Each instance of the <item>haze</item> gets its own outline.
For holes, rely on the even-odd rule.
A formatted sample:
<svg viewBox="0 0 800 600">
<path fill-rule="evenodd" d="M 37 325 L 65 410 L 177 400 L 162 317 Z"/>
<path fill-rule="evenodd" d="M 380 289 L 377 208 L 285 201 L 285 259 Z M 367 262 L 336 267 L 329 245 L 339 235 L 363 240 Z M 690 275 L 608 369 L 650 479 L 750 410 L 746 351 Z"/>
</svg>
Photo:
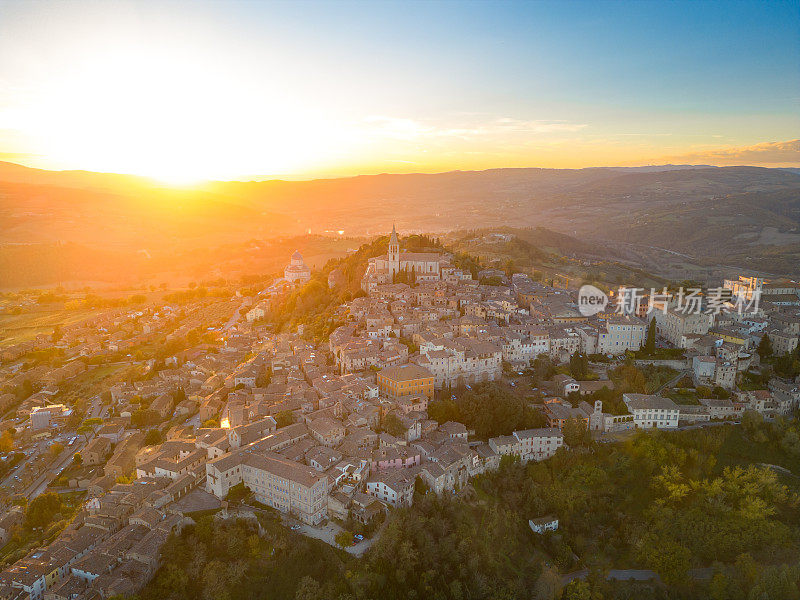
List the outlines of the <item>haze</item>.
<svg viewBox="0 0 800 600">
<path fill-rule="evenodd" d="M 797 3 L 475 3 L 471 4 L 419 3 L 410 10 L 398 3 L 113 3 L 3 2 L 0 13 L 0 159 L 46 169 L 77 169 L 145 175 L 172 183 L 191 183 L 202 179 L 305 178 L 389 172 L 399 173 L 530 166 L 565 168 L 673 163 L 783 167 L 799 165 L 800 40 Z"/>
</svg>

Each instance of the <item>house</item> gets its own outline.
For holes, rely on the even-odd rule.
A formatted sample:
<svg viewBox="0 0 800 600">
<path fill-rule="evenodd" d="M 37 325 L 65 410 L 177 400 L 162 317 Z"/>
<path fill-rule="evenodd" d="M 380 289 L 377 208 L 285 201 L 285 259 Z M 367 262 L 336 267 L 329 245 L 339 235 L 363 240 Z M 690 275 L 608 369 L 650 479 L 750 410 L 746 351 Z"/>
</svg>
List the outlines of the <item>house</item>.
<svg viewBox="0 0 800 600">
<path fill-rule="evenodd" d="M 0 518 L 0 545 L 5 545 L 9 540 L 14 529 L 23 523 L 24 513 L 21 507 L 13 506 Z"/>
<path fill-rule="evenodd" d="M 239 450 L 206 463 L 206 490 L 219 498 L 224 498 L 232 486 L 242 483 L 253 492 L 255 500 L 272 507 L 284 513 L 293 515 L 306 524 L 317 525 L 327 517 L 329 476 L 310 467 L 287 459 L 273 452 L 249 448 L 245 450 Z"/>
<path fill-rule="evenodd" d="M 415 477 L 403 470 L 388 470 L 373 474 L 367 481 L 366 486 L 367 493 L 394 507 L 409 506 L 413 503 L 413 496 Z"/>
<path fill-rule="evenodd" d="M 439 426 L 439 430 L 447 435 L 451 439 L 455 439 L 462 440 L 466 442 L 468 438 L 468 432 L 465 425 L 461 423 L 452 421 L 449 421 Z"/>
<path fill-rule="evenodd" d="M 117 423 L 107 423 L 100 428 L 97 432 L 97 438 L 104 438 L 115 444 L 119 443 L 124 438 L 124 425 Z"/>
<path fill-rule="evenodd" d="M 161 419 L 165 419 L 172 415 L 173 405 L 174 403 L 172 395 L 165 393 L 157 397 L 150 405 L 150 409 L 158 413 Z"/>
<path fill-rule="evenodd" d="M 85 465 L 99 465 L 104 463 L 111 450 L 111 441 L 106 437 L 96 437 L 88 444 L 81 454 Z"/>
<path fill-rule="evenodd" d="M 556 400 L 546 402 L 545 407 L 545 411 L 548 421 L 548 426 L 562 429 L 568 420 L 575 419 L 582 421 L 588 426 L 589 418 L 592 412 L 592 408 L 584 400 L 579 404 L 577 408 L 572 407 L 570 403 Z"/>
<path fill-rule="evenodd" d="M 557 531 L 559 523 L 558 518 L 552 515 L 546 515 L 546 516 L 535 518 L 529 520 L 529 525 L 533 533 L 542 534 L 548 531 Z"/>
<path fill-rule="evenodd" d="M 571 393 L 580 391 L 580 384 L 573 378 L 567 375 L 559 374 L 553 377 L 553 383 L 554 393 L 558 395 L 565 396 Z"/>
<path fill-rule="evenodd" d="M 308 426 L 311 436 L 324 446 L 331 447 L 338 446 L 344 440 L 345 434 L 345 428 L 341 422 L 336 419 L 325 417 L 320 417 L 311 421 Z"/>
<path fill-rule="evenodd" d="M 270 417 L 265 418 L 248 424 L 238 426 L 228 430 L 228 440 L 231 448 L 235 449 L 242 447 L 265 437 L 276 430 L 276 422 L 274 418 Z"/>
</svg>

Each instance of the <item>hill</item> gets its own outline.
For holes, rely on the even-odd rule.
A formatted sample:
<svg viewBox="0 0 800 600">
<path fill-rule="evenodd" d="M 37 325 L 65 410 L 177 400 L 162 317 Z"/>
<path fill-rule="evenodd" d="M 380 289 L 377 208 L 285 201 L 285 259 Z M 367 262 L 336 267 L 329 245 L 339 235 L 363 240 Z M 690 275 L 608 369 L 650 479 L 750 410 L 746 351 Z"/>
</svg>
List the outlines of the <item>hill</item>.
<svg viewBox="0 0 800 600">
<path fill-rule="evenodd" d="M 437 233 L 498 227 L 541 228 L 566 234 L 594 248 L 594 253 L 608 258 L 623 257 L 633 265 L 673 279 L 685 272 L 714 278 L 720 268 L 799 276 L 800 236 L 800 175 L 792 170 L 743 167 L 652 166 L 639 168 L 539 169 L 535 168 L 462 171 L 434 174 L 379 175 L 305 181 L 212 182 L 196 188 L 172 189 L 140 177 L 75 171 L 53 172 L 0 163 L 0 244 L 75 243 L 99 250 L 177 254 L 250 240 L 312 233 L 369 237 L 386 232 L 394 221 L 401 232 Z"/>
</svg>

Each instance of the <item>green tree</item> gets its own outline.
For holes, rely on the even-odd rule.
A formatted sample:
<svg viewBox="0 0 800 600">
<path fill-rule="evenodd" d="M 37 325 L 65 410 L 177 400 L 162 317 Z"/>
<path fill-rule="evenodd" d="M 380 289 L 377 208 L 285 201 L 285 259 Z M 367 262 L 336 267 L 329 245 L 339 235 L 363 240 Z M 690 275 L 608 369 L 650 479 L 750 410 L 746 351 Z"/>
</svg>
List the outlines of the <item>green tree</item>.
<svg viewBox="0 0 800 600">
<path fill-rule="evenodd" d="M 13 435 L 9 429 L 5 429 L 0 436 L 0 452 L 10 452 L 13 448 L 14 442 Z"/>
<path fill-rule="evenodd" d="M 83 463 L 83 458 L 81 453 L 80 452 L 76 452 L 73 456 L 73 463 L 78 466 L 81 466 Z"/>
<path fill-rule="evenodd" d="M 51 456 L 55 457 L 59 455 L 63 451 L 64 447 L 63 443 L 57 442 L 53 442 L 50 446 L 48 450 Z"/>
<path fill-rule="evenodd" d="M 656 321 L 654 316 L 649 323 L 646 340 L 644 349 L 647 354 L 653 354 L 656 349 Z"/>
<path fill-rule="evenodd" d="M 159 429 L 154 428 L 147 431 L 143 444 L 146 446 L 151 446 L 158 445 L 163 443 L 163 437 Z"/>
<path fill-rule="evenodd" d="M 745 433 L 749 437 L 754 438 L 760 433 L 764 423 L 764 418 L 760 413 L 750 410 L 745 410 L 742 416 L 741 423 Z"/>
<path fill-rule="evenodd" d="M 564 424 L 563 429 L 564 442 L 568 447 L 584 446 L 588 444 L 591 440 L 585 420 L 577 417 L 567 419 Z"/>
<path fill-rule="evenodd" d="M 309 576 L 304 576 L 299 583 L 295 595 L 295 600 L 323 600 L 323 595 L 321 587 L 317 580 Z"/>
<path fill-rule="evenodd" d="M 335 541 L 339 547 L 344 548 L 352 545 L 353 539 L 353 533 L 345 529 L 344 529 L 335 534 Z"/>
<path fill-rule="evenodd" d="M 571 376 L 577 380 L 585 380 L 589 372 L 589 363 L 588 358 L 586 355 L 576 351 L 570 358 L 569 367 Z"/>
<path fill-rule="evenodd" d="M 757 348 L 757 352 L 762 360 L 770 358 L 773 354 L 773 348 L 771 340 L 768 334 L 766 332 L 762 337 L 759 343 Z"/>
<path fill-rule="evenodd" d="M 592 600 L 591 590 L 589 583 L 581 579 L 574 579 L 566 586 L 562 592 L 561 599 L 564 600 Z"/>
<path fill-rule="evenodd" d="M 685 581 L 689 567 L 690 553 L 689 549 L 668 538 L 651 536 L 644 546 L 643 557 L 647 565 L 657 572 L 667 584 L 672 585 Z"/>
<path fill-rule="evenodd" d="M 226 496 L 226 500 L 230 503 L 241 503 L 252 495 L 251 491 L 245 486 L 243 482 L 240 482 L 230 488 Z"/>
<path fill-rule="evenodd" d="M 403 425 L 398 417 L 392 413 L 386 415 L 383 421 L 383 429 L 391 435 L 395 437 L 402 437 L 405 435 L 406 429 Z"/>
<path fill-rule="evenodd" d="M 285 427 L 294 423 L 295 421 L 294 414 L 289 410 L 279 411 L 275 416 L 276 424 L 277 428 Z"/>
<path fill-rule="evenodd" d="M 57 493 L 49 492 L 40 495 L 33 499 L 28 506 L 25 516 L 25 526 L 30 529 L 37 528 L 43 528 L 50 524 L 54 516 L 60 512 L 62 506 L 60 497 Z"/>
<path fill-rule="evenodd" d="M 798 581 L 800 578 L 800 567 L 787 565 L 770 566 L 765 569 L 759 579 L 750 591 L 748 596 L 748 600 L 770 600 L 779 598 L 783 600 L 798 600 L 800 597 L 800 591 L 798 588 Z"/>
</svg>

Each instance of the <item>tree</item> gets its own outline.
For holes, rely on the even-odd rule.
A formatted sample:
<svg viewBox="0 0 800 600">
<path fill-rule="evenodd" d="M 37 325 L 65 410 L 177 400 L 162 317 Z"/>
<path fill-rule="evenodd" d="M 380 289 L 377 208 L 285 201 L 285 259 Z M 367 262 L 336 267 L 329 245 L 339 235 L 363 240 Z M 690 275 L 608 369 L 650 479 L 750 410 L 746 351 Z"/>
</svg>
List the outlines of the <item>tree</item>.
<svg viewBox="0 0 800 600">
<path fill-rule="evenodd" d="M 560 578 L 557 572 L 552 568 L 544 568 L 541 574 L 535 585 L 533 597 L 537 600 L 550 600 L 554 598 L 560 581 Z"/>
<path fill-rule="evenodd" d="M 24 400 L 33 394 L 33 385 L 29 379 L 25 379 L 16 389 L 16 395 L 18 400 Z"/>
<path fill-rule="evenodd" d="M 578 380 L 584 380 L 587 376 L 589 371 L 588 358 L 586 355 L 576 351 L 570 358 L 569 366 L 572 377 Z"/>
<path fill-rule="evenodd" d="M 295 421 L 292 411 L 288 410 L 278 412 L 275 416 L 276 424 L 277 428 L 285 427 L 294 423 Z"/>
<path fill-rule="evenodd" d="M 25 526 L 30 529 L 44 527 L 50 524 L 53 518 L 61 509 L 61 500 L 59 495 L 53 492 L 49 492 L 40 495 L 33 499 L 28 506 L 25 516 Z"/>
<path fill-rule="evenodd" d="M 592 597 L 589 583 L 581 579 L 574 579 L 565 587 L 562 593 L 561 600 L 591 600 Z"/>
<path fill-rule="evenodd" d="M 748 598 L 751 600 L 770 600 L 774 598 L 779 598 L 787 600 L 798 600 L 800 597 L 800 590 L 798 587 L 798 579 L 800 576 L 800 568 L 792 565 L 782 565 L 780 566 L 768 566 L 761 575 L 759 579 L 750 591 Z"/>
<path fill-rule="evenodd" d="M 571 447 L 587 445 L 591 439 L 584 419 L 577 418 L 570 418 L 565 420 L 563 427 L 564 442 L 567 446 Z"/>
<path fill-rule="evenodd" d="M 299 583 L 295 595 L 295 600 L 322 600 L 323 596 L 321 587 L 317 580 L 309 576 L 304 576 Z"/>
<path fill-rule="evenodd" d="M 78 466 L 81 466 L 83 463 L 83 458 L 80 452 L 76 452 L 73 456 L 73 463 Z"/>
<path fill-rule="evenodd" d="M 654 316 L 649 323 L 646 340 L 644 349 L 647 354 L 653 354 L 656 349 L 656 321 Z"/>
<path fill-rule="evenodd" d="M 651 535 L 642 548 L 642 554 L 645 561 L 652 569 L 656 571 L 667 584 L 673 585 L 686 580 L 691 555 L 690 550 L 671 539 Z"/>
<path fill-rule="evenodd" d="M 84 426 L 95 428 L 101 425 L 102 425 L 103 421 L 101 418 L 95 417 L 94 418 L 90 418 L 85 420 L 83 423 Z"/>
<path fill-rule="evenodd" d="M 52 443 L 49 448 L 49 453 L 54 457 L 59 455 L 63 451 L 64 447 L 63 443 L 57 442 Z"/>
<path fill-rule="evenodd" d="M 262 367 L 257 375 L 255 383 L 256 387 L 260 388 L 264 388 L 268 387 L 271 381 L 271 371 L 266 368 L 267 367 Z"/>
<path fill-rule="evenodd" d="M 353 539 L 353 533 L 345 529 L 343 529 L 335 535 L 335 541 L 340 548 L 344 548 L 352 545 Z"/>
<path fill-rule="evenodd" d="M 183 387 L 177 387 L 172 393 L 173 406 L 178 404 L 183 401 L 185 401 L 187 397 Z"/>
<path fill-rule="evenodd" d="M 743 413 L 741 422 L 744 430 L 747 435 L 751 437 L 760 432 L 762 426 L 764 422 L 763 416 L 758 412 L 750 410 L 747 410 Z"/>
<path fill-rule="evenodd" d="M 85 440 L 88 441 L 88 435 L 94 431 L 94 428 L 90 426 L 86 425 L 81 425 L 77 430 L 77 434 L 83 435 Z"/>
<path fill-rule="evenodd" d="M 762 360 L 769 358 L 773 355 L 773 348 L 771 340 L 768 334 L 766 332 L 762 337 L 758 345 L 757 350 L 759 355 Z"/>
<path fill-rule="evenodd" d="M 9 428 L 0 435 L 0 452 L 10 452 L 13 448 L 13 436 Z"/>
<path fill-rule="evenodd" d="M 163 437 L 161 433 L 157 428 L 153 428 L 148 431 L 143 442 L 145 446 L 152 446 L 161 444 L 163 441 Z"/>
<path fill-rule="evenodd" d="M 395 437 L 404 437 L 406 430 L 399 418 L 394 413 L 388 413 L 384 419 L 383 424 L 383 429 L 391 435 Z"/>
</svg>

